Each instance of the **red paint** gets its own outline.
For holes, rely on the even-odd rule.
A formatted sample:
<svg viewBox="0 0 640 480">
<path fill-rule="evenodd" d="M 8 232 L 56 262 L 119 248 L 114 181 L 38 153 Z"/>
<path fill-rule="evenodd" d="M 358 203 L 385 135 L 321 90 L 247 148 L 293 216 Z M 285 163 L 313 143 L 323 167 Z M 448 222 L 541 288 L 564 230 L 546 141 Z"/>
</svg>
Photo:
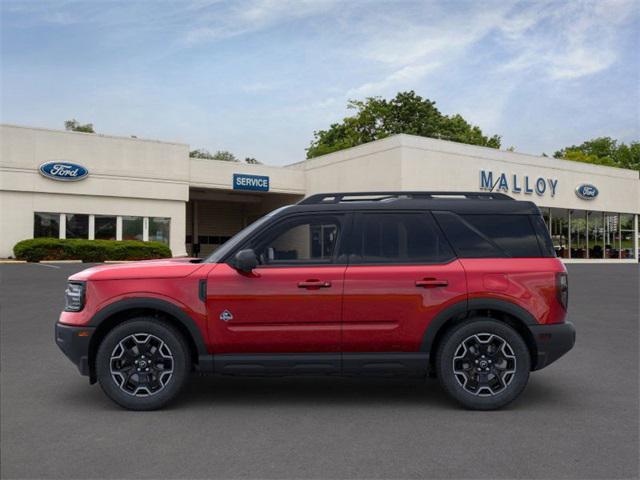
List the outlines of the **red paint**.
<svg viewBox="0 0 640 480">
<path fill-rule="evenodd" d="M 91 268 L 70 277 L 87 283 L 86 304 L 81 313 L 62 312 L 59 322 L 70 325 L 86 325 L 95 314 L 107 306 L 122 299 L 143 297 L 163 299 L 175 305 L 192 318 L 200 330 L 210 353 L 348 352 L 417 351 L 425 331 L 435 316 L 445 308 L 469 298 L 495 298 L 516 304 L 531 313 L 540 324 L 562 323 L 566 315 L 556 296 L 555 273 L 566 271 L 560 260 L 553 258 L 526 259 L 463 259 L 440 265 L 259 267 L 251 274 L 242 274 L 226 264 L 219 265 L 192 263 L 187 259 L 140 262 Z M 207 282 L 206 304 L 198 296 L 200 279 Z M 223 322 L 219 317 L 225 309 L 233 315 L 232 319 Z"/>
</svg>

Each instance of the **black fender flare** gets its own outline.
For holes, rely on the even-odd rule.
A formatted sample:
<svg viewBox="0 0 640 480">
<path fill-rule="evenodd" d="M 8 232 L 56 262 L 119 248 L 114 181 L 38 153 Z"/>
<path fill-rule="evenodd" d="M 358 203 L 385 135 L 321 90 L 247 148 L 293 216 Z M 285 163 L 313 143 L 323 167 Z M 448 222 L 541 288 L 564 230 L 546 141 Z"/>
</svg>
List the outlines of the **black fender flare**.
<svg viewBox="0 0 640 480">
<path fill-rule="evenodd" d="M 198 356 L 207 355 L 207 349 L 201 332 L 193 319 L 179 307 L 169 301 L 157 298 L 129 298 L 111 303 L 97 312 L 91 319 L 88 325 L 94 327 L 98 328 L 103 321 L 117 314 L 128 310 L 143 309 L 150 309 L 162 312 L 173 317 L 189 332 L 196 347 Z"/>
<path fill-rule="evenodd" d="M 425 331 L 420 347 L 420 351 L 430 353 L 434 342 L 438 333 L 450 319 L 465 317 L 470 311 L 479 310 L 494 310 L 503 312 L 515 318 L 519 321 L 529 330 L 529 326 L 538 324 L 532 314 L 523 308 L 510 301 L 492 298 L 471 298 L 473 299 L 463 300 L 448 307 L 436 315 Z"/>
</svg>

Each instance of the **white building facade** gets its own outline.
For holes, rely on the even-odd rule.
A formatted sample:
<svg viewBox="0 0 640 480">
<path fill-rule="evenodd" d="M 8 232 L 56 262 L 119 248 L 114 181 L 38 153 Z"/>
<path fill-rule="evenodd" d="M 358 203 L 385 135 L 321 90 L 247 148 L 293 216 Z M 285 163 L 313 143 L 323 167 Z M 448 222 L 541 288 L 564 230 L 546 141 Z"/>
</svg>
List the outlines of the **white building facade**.
<svg viewBox="0 0 640 480">
<path fill-rule="evenodd" d="M 167 243 L 175 256 L 210 253 L 240 229 L 274 208 L 298 201 L 306 195 L 323 192 L 394 191 L 499 191 L 519 200 L 531 200 L 539 206 L 552 235 L 557 254 L 570 262 L 638 262 L 638 215 L 640 211 L 640 172 L 516 153 L 402 134 L 283 167 L 189 158 L 189 146 L 185 144 L 14 126 L 0 125 L 0 258 L 12 257 L 15 243 L 28 238 L 43 237 L 157 241 Z"/>
</svg>

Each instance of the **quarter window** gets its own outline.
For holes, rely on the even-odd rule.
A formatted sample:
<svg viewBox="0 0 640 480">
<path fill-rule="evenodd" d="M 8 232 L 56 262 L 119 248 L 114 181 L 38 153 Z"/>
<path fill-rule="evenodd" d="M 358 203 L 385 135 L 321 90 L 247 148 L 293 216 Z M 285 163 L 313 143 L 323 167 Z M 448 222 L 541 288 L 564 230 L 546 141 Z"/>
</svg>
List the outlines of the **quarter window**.
<svg viewBox="0 0 640 480">
<path fill-rule="evenodd" d="M 418 264 L 441 263 L 451 260 L 454 255 L 449 245 L 429 213 L 365 213 L 358 216 L 356 227 L 353 237 L 352 252 L 350 263 L 399 263 Z"/>
</svg>

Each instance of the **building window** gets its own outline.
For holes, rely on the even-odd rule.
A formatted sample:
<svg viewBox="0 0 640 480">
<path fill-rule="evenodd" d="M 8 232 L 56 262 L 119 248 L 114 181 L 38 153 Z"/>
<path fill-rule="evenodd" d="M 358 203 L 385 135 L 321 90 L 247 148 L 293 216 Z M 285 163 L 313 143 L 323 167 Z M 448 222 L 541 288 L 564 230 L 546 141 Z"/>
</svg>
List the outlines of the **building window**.
<svg viewBox="0 0 640 480">
<path fill-rule="evenodd" d="M 169 244 L 170 226 L 170 218 L 158 217 L 149 217 L 148 237 L 149 241 L 154 241 Z"/>
<path fill-rule="evenodd" d="M 631 259 L 636 258 L 636 252 L 634 252 L 634 235 L 636 234 L 634 230 L 634 215 L 630 214 L 620 214 L 621 254 L 621 258 L 626 259 Z"/>
<path fill-rule="evenodd" d="M 610 259 L 616 259 L 620 258 L 620 249 L 619 214 L 614 214 L 604 213 L 604 234 L 605 254 L 605 258 Z"/>
<path fill-rule="evenodd" d="M 89 235 L 89 215 L 83 214 L 66 214 L 66 238 L 71 239 L 75 238 L 80 239 L 88 239 Z"/>
<path fill-rule="evenodd" d="M 122 240 L 136 240 L 143 241 L 143 217 L 127 216 L 122 216 Z"/>
<path fill-rule="evenodd" d="M 561 258 L 569 258 L 569 224 L 568 211 L 560 209 L 551 209 L 550 228 L 550 233 L 556 255 Z"/>
<path fill-rule="evenodd" d="M 604 258 L 604 231 L 603 212 L 588 212 L 588 238 L 589 258 L 594 259 L 600 259 Z"/>
<path fill-rule="evenodd" d="M 570 235 L 571 241 L 571 258 L 587 258 L 587 242 L 586 237 L 587 233 L 586 222 L 586 212 L 577 210 L 572 212 L 571 219 L 571 231 Z"/>
<path fill-rule="evenodd" d="M 95 225 L 94 230 L 94 238 L 104 240 L 116 240 L 117 224 L 117 216 L 95 215 L 94 220 Z"/>
<path fill-rule="evenodd" d="M 56 213 L 48 213 L 36 212 L 34 215 L 34 238 L 47 237 L 59 238 L 60 228 L 60 214 Z"/>
</svg>

